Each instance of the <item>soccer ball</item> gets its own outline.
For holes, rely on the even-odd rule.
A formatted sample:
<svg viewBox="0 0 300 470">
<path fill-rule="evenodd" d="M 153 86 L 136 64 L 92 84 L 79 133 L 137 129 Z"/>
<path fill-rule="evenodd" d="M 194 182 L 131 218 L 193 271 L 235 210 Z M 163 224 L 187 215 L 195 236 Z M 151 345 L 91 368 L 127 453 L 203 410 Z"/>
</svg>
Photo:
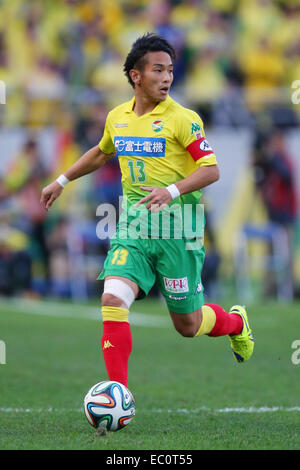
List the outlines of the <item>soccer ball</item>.
<svg viewBox="0 0 300 470">
<path fill-rule="evenodd" d="M 133 396 L 129 389 L 119 382 L 111 381 L 103 381 L 96 384 L 89 390 L 84 399 L 84 412 L 88 421 L 93 427 L 98 428 L 102 427 L 109 431 L 116 431 L 125 427 L 132 419 L 135 415 L 135 404 Z"/>
</svg>

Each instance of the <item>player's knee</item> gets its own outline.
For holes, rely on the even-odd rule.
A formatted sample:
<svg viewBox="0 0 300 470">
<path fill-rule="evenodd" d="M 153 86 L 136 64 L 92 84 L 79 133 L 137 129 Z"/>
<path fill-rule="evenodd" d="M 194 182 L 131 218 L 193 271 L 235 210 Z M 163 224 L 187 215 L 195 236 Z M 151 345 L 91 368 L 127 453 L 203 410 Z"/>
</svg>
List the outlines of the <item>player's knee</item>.
<svg viewBox="0 0 300 470">
<path fill-rule="evenodd" d="M 115 278 L 110 278 L 105 280 L 104 285 L 104 291 L 102 295 L 102 306 L 120 307 L 129 309 L 135 298 L 135 293 L 132 287 L 128 284 L 122 280 Z"/>
<path fill-rule="evenodd" d="M 194 337 L 196 334 L 199 328 L 192 324 L 178 324 L 174 326 L 176 330 L 181 336 L 186 337 Z"/>
<path fill-rule="evenodd" d="M 189 314 L 179 314 L 171 312 L 170 311 L 171 315 L 175 329 L 181 335 L 185 337 L 194 337 L 198 331 L 201 323 L 201 309 L 196 311 Z"/>
<path fill-rule="evenodd" d="M 123 304 L 123 300 L 110 293 L 103 293 L 101 298 L 101 302 L 102 306 L 121 307 Z"/>
</svg>

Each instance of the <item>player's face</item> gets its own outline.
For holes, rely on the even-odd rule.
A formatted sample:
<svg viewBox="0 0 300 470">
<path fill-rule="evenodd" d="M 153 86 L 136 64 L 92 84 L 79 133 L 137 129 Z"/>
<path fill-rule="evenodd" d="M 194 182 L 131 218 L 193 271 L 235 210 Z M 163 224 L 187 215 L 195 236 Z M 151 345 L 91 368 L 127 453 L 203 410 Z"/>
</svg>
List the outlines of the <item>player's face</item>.
<svg viewBox="0 0 300 470">
<path fill-rule="evenodd" d="M 138 84 L 143 94 L 151 101 L 159 102 L 164 100 L 167 98 L 173 79 L 173 64 L 170 56 L 165 52 L 149 52 L 146 56 L 146 62 L 140 74 L 140 80 Z"/>
</svg>

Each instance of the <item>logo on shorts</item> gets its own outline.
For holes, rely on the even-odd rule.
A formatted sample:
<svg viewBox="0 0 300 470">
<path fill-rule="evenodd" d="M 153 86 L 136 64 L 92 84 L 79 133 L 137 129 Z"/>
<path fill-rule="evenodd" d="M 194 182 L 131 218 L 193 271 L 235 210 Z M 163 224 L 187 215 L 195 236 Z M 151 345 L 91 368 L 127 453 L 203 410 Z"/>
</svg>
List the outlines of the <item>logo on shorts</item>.
<svg viewBox="0 0 300 470">
<path fill-rule="evenodd" d="M 196 295 L 202 291 L 202 285 L 200 281 L 197 285 L 194 295 Z"/>
<path fill-rule="evenodd" d="M 180 300 L 184 300 L 188 297 L 186 296 L 176 296 L 168 295 L 169 298 L 173 300 L 180 301 Z"/>
<path fill-rule="evenodd" d="M 174 279 L 164 277 L 164 284 L 166 291 L 173 293 L 179 293 L 188 292 L 189 290 L 187 277 Z"/>
</svg>

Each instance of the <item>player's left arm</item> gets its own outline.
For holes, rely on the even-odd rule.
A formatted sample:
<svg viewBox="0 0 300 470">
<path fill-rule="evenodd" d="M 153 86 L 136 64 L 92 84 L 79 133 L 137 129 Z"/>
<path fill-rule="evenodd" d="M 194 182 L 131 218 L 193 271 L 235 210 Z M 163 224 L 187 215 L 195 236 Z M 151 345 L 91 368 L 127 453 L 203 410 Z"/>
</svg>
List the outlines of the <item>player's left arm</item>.
<svg viewBox="0 0 300 470">
<path fill-rule="evenodd" d="M 215 182 L 219 179 L 220 175 L 219 167 L 216 163 L 215 165 L 203 166 L 200 167 L 193 172 L 184 179 L 177 182 L 176 181 L 176 185 L 181 195 L 195 191 L 203 188 Z"/>
<path fill-rule="evenodd" d="M 214 165 L 202 166 L 198 168 L 184 179 L 176 182 L 176 186 L 180 194 L 181 195 L 189 193 L 203 188 L 217 181 L 220 176 L 219 168 L 217 164 Z M 141 187 L 142 190 L 149 192 L 149 194 L 140 200 L 136 205 L 137 206 L 146 202 L 146 208 L 151 210 L 152 205 L 152 211 L 161 210 L 173 200 L 170 192 L 167 188 L 159 187 Z"/>
</svg>

